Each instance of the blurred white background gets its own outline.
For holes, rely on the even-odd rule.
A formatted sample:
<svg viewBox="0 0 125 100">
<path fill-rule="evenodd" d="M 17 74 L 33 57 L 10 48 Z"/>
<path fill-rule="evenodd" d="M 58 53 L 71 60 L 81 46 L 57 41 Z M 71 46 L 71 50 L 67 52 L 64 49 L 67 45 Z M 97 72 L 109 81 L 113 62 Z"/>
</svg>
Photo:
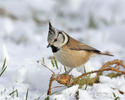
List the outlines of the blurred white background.
<svg viewBox="0 0 125 100">
<path fill-rule="evenodd" d="M 0 64 L 2 64 L 4 58 L 7 57 L 7 65 L 8 67 L 5 73 L 3 78 L 0 78 L 1 85 L 2 89 L 8 87 L 10 92 L 12 90 L 12 86 L 18 88 L 23 95 L 28 87 L 32 90 L 33 94 L 29 97 L 33 98 L 37 97 L 41 92 L 46 95 L 46 90 L 48 86 L 48 81 L 51 74 L 45 69 L 40 67 L 35 61 L 43 57 L 47 60 L 48 57 L 52 55 L 51 50 L 46 48 L 47 44 L 48 26 L 48 21 L 51 21 L 54 27 L 63 30 L 73 37 L 94 47 L 102 51 L 109 51 L 116 56 L 112 58 L 108 57 L 98 57 L 95 61 L 95 65 L 102 64 L 98 61 L 106 62 L 105 61 L 113 59 L 120 59 L 125 60 L 125 29 L 125 0 L 0 0 Z M 47 64 L 50 65 L 49 60 Z M 25 89 L 21 89 L 25 87 Z"/>
</svg>

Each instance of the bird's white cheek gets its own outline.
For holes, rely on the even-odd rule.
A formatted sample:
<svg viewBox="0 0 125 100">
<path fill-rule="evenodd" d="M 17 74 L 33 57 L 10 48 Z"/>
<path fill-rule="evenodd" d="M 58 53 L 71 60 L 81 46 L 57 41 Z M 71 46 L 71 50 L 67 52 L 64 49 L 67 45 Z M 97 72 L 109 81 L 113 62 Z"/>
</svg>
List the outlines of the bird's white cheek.
<svg viewBox="0 0 125 100">
<path fill-rule="evenodd" d="M 62 44 L 58 42 L 56 42 L 55 41 L 54 46 L 60 48 L 62 47 Z"/>
</svg>

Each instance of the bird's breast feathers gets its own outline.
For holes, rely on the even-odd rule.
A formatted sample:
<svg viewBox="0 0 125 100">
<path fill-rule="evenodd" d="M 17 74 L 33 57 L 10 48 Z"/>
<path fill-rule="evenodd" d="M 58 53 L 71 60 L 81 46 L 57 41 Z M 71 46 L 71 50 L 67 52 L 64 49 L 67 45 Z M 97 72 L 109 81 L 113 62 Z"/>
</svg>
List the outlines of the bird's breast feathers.
<svg viewBox="0 0 125 100">
<path fill-rule="evenodd" d="M 58 61 L 62 63 L 64 65 L 68 67 L 77 67 L 85 63 L 89 60 L 90 55 L 91 54 L 86 51 L 79 51 L 71 50 L 66 47 L 63 47 L 63 48 L 58 51 L 59 52 L 54 53 L 54 55 Z"/>
</svg>

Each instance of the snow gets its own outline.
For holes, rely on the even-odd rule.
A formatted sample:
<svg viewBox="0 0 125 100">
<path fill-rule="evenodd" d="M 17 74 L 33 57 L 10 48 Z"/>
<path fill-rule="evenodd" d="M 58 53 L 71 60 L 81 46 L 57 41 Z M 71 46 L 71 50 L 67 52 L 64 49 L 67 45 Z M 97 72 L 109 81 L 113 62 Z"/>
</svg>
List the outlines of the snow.
<svg viewBox="0 0 125 100">
<path fill-rule="evenodd" d="M 125 1 L 123 0 L 77 0 L 19 0 L 0 0 L 0 63 L 1 67 L 3 62 L 6 57 L 7 61 L 7 69 L 0 78 L 0 100 L 24 100 L 26 93 L 27 89 L 29 89 L 28 100 L 33 100 L 39 98 L 43 100 L 48 96 L 46 95 L 50 78 L 52 73 L 45 68 L 36 61 L 40 60 L 44 57 L 46 65 L 56 73 L 60 72 L 64 72 L 63 66 L 58 62 L 60 68 L 58 69 L 52 67 L 51 62 L 48 58 L 53 55 L 50 48 L 46 48 L 47 44 L 48 26 L 48 21 L 50 20 L 54 26 L 59 29 L 63 30 L 73 37 L 94 47 L 102 51 L 108 51 L 115 55 L 114 57 L 99 56 L 93 57 L 85 64 L 86 71 L 96 70 L 100 68 L 104 62 L 115 59 L 120 59 L 125 60 L 125 55 L 124 51 L 125 41 L 124 36 L 125 38 L 125 11 L 124 13 L 125 5 Z M 87 91 L 83 85 L 82 89 L 78 89 L 78 85 L 69 88 L 65 87 L 53 90 L 53 92 L 57 90 L 57 93 L 53 94 L 50 98 L 52 100 L 69 100 L 75 100 L 75 95 L 76 91 L 79 91 L 79 100 L 114 100 L 113 92 L 122 100 L 125 100 L 125 94 L 119 94 L 119 89 L 125 93 L 125 77 L 123 76 L 111 79 L 105 76 L 101 76 L 100 83 L 96 84 L 92 86 L 88 86 Z M 84 72 L 82 67 L 73 70 L 71 73 L 75 77 L 79 75 Z M 8 94 L 17 89 L 19 96 L 14 95 L 14 98 Z M 58 83 L 54 82 L 53 87 L 59 85 Z"/>
<path fill-rule="evenodd" d="M 78 85 L 72 87 L 67 89 L 66 89 L 61 92 L 63 93 L 58 95 L 57 93 L 57 95 L 53 95 L 53 100 L 57 99 L 60 100 L 74 100 L 75 98 L 75 93 L 76 93 L 78 89 Z"/>
</svg>

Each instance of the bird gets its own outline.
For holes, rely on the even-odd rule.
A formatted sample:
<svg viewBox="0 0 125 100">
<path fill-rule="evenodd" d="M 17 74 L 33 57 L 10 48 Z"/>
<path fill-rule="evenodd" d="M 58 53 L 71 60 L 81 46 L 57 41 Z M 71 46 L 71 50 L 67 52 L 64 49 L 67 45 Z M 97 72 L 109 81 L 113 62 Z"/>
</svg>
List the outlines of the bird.
<svg viewBox="0 0 125 100">
<path fill-rule="evenodd" d="M 66 72 L 67 74 L 72 71 L 73 68 L 76 68 L 80 66 L 85 64 L 90 58 L 91 56 L 96 55 L 102 55 L 113 56 L 113 55 L 107 52 L 105 53 L 101 52 L 101 51 L 94 48 L 88 45 L 77 40 L 70 36 L 65 32 L 61 30 L 57 29 L 52 26 L 51 22 L 49 22 L 49 28 L 47 40 L 48 42 L 47 48 L 50 47 L 51 47 L 54 57 L 55 55 L 56 60 L 60 62 L 63 65 L 69 68 L 70 70 Z"/>
</svg>

